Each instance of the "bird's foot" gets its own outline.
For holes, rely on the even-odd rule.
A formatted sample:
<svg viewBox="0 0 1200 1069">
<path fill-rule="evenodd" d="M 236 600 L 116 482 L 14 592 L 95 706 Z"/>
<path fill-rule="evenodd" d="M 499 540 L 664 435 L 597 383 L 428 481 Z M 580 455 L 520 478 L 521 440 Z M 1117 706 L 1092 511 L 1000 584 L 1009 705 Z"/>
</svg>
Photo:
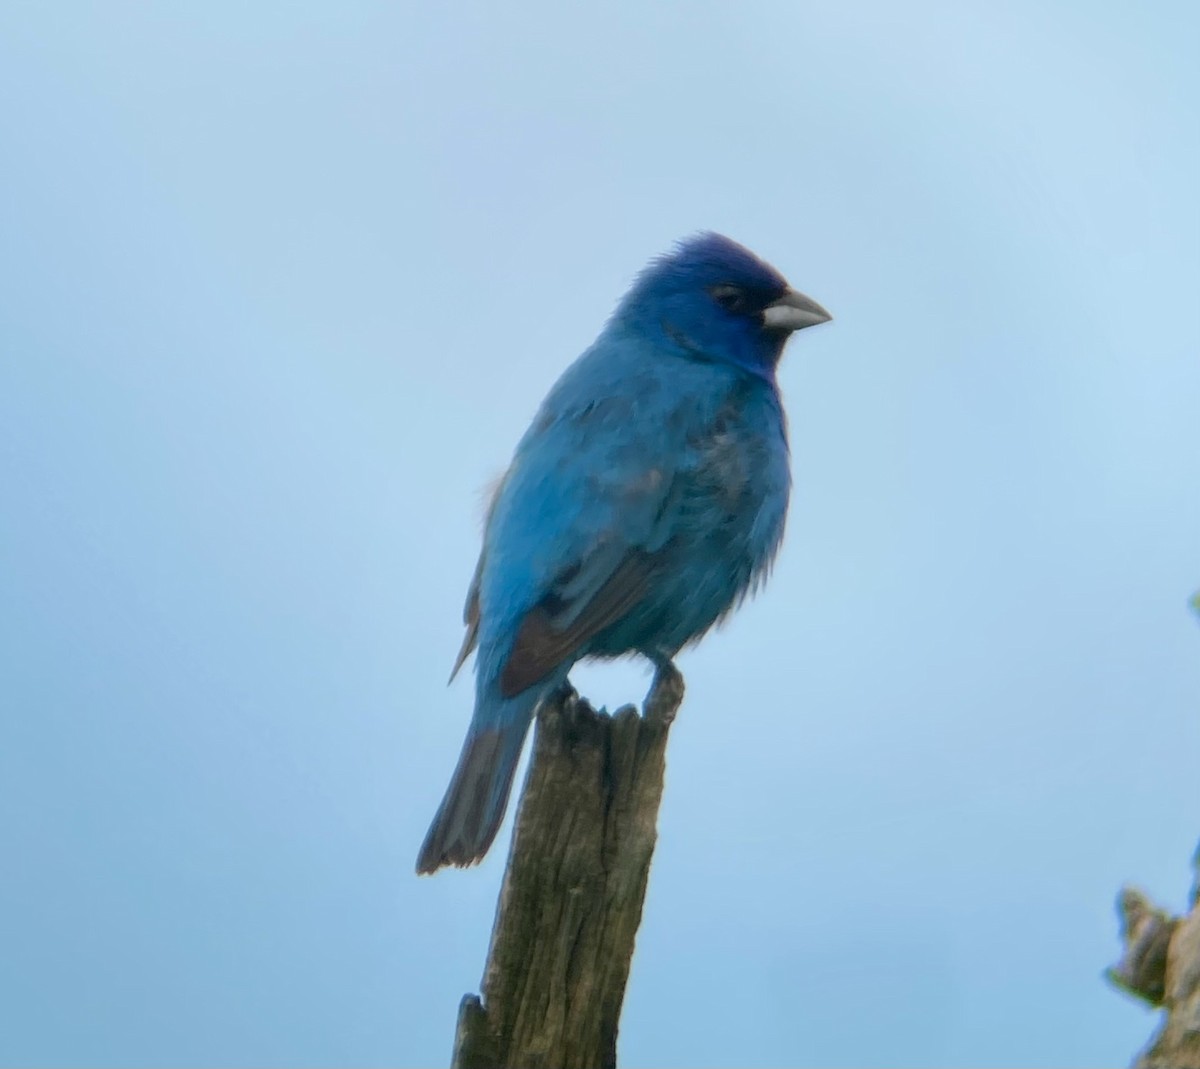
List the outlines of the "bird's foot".
<svg viewBox="0 0 1200 1069">
<path fill-rule="evenodd" d="M 672 723 L 681 705 L 685 691 L 684 678 L 669 658 L 656 662 L 656 671 L 653 681 L 644 701 L 643 714 L 647 720 L 669 727 Z"/>
<path fill-rule="evenodd" d="M 552 704 L 564 707 L 580 697 L 568 677 L 551 690 L 542 701 L 547 704 Z"/>
</svg>

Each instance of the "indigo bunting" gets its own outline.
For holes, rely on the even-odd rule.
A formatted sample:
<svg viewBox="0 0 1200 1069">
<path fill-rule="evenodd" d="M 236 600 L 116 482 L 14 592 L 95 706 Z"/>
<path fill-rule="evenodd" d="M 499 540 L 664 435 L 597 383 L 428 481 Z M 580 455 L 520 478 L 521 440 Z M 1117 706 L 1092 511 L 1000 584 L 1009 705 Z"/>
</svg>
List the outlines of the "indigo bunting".
<svg viewBox="0 0 1200 1069">
<path fill-rule="evenodd" d="M 564 683 L 578 659 L 641 653 L 664 672 L 679 649 L 697 640 L 763 582 L 782 539 L 790 486 L 786 424 L 775 372 L 789 334 L 832 318 L 819 304 L 791 289 L 780 273 L 728 238 L 708 232 L 685 241 L 642 271 L 593 344 L 559 377 L 518 446 L 488 508 L 483 544 L 465 606 L 466 635 L 451 678 L 477 647 L 474 713 L 456 770 L 418 856 L 417 872 L 476 863 L 490 847 L 503 817 L 527 730 L 539 702 Z"/>
</svg>

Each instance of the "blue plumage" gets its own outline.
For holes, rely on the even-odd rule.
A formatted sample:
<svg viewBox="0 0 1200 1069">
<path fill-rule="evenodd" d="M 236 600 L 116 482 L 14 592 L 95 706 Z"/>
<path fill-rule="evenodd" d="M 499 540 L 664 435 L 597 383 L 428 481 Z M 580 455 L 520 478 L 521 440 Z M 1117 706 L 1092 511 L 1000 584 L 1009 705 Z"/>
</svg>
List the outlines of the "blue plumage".
<svg viewBox="0 0 1200 1069">
<path fill-rule="evenodd" d="M 707 233 L 683 243 L 642 272 L 594 344 L 558 379 L 522 440 L 489 508 L 480 560 L 466 602 L 467 635 L 455 671 L 477 645 L 475 711 L 455 774 L 419 854 L 418 872 L 479 861 L 499 828 L 529 723 L 540 701 L 565 680 L 578 659 L 640 653 L 661 666 L 714 625 L 764 579 L 782 538 L 790 484 L 785 421 L 774 372 L 790 332 L 831 318 L 818 304 L 790 289 L 780 274 L 728 238 Z"/>
</svg>

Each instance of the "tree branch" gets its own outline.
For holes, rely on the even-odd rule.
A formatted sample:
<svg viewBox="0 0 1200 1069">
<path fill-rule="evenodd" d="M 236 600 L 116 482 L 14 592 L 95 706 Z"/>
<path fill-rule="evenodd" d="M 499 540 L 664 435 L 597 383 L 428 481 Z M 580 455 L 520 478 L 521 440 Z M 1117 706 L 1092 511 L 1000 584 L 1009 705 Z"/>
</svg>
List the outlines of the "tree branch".
<svg viewBox="0 0 1200 1069">
<path fill-rule="evenodd" d="M 1110 980 L 1123 990 L 1167 1011 L 1161 1029 L 1135 1063 L 1135 1069 L 1200 1069 L 1200 850 L 1195 857 L 1198 880 L 1193 889 L 1190 913 L 1180 919 L 1154 906 L 1139 892 L 1130 888 L 1123 889 L 1117 901 L 1125 950 L 1119 963 L 1106 972 Z"/>
</svg>

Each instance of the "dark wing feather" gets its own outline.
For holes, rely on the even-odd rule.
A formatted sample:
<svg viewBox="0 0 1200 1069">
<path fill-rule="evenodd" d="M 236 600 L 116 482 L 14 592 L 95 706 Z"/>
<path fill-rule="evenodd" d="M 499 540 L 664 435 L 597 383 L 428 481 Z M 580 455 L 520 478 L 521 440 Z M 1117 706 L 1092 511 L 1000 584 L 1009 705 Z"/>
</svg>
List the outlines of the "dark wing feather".
<svg viewBox="0 0 1200 1069">
<path fill-rule="evenodd" d="M 463 620 L 467 628 L 462 645 L 454 663 L 448 682 L 452 682 L 477 644 L 480 620 L 478 576 L 482 566 L 482 558 L 477 568 L 475 581 L 471 585 L 465 607 Z"/>
<path fill-rule="evenodd" d="M 469 588 L 463 612 L 463 621 L 467 628 L 462 645 L 454 663 L 448 682 L 452 682 L 477 644 L 480 619 L 479 599 L 482 576 L 485 564 L 485 552 L 481 551 Z M 508 474 L 506 471 L 493 485 L 488 492 L 489 498 L 485 516 L 485 527 L 489 523 Z"/>
</svg>

